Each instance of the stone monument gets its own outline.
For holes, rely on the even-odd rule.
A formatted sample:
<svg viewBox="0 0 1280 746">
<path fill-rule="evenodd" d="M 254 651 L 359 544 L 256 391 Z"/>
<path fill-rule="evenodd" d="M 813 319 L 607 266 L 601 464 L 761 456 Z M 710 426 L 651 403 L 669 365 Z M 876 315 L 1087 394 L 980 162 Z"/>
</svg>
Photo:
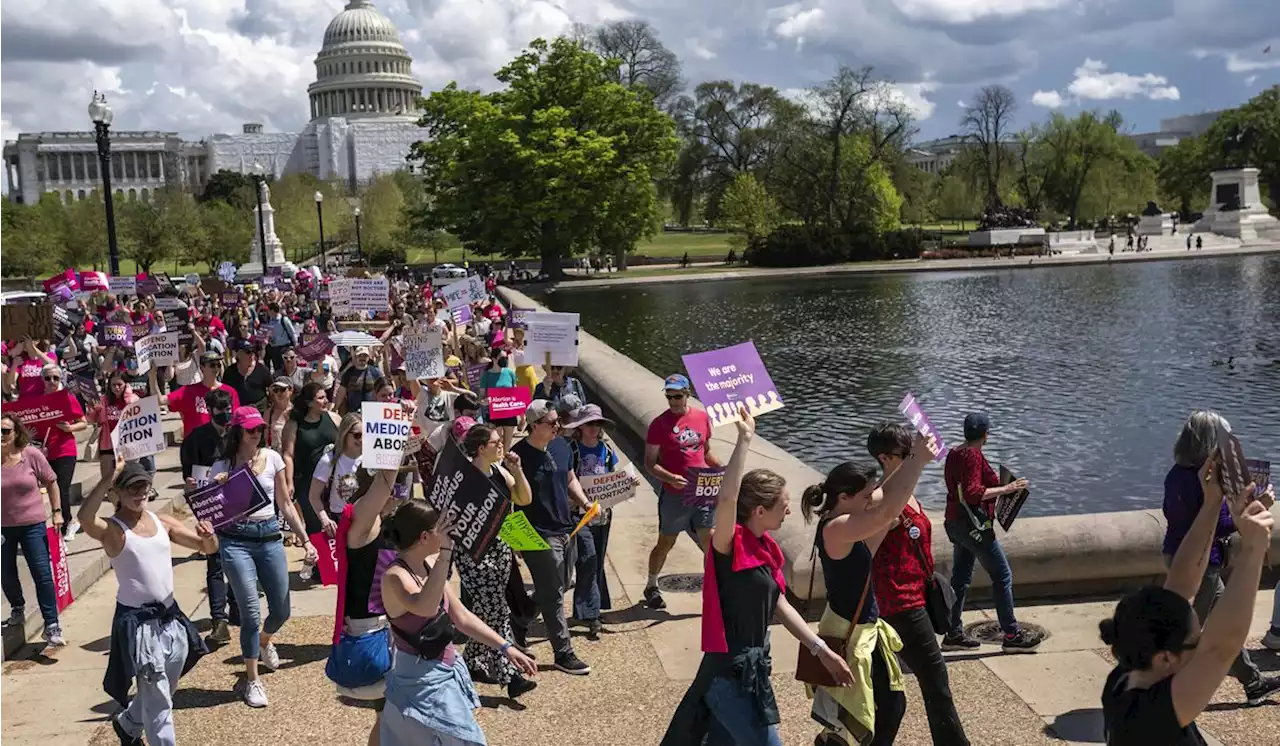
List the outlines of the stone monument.
<svg viewBox="0 0 1280 746">
<path fill-rule="evenodd" d="M 1270 215 L 1261 200 L 1259 188 L 1259 169 L 1250 167 L 1216 171 L 1212 173 L 1212 187 L 1209 207 L 1192 229 L 1196 232 L 1208 232 L 1240 239 L 1246 241 L 1262 238 L 1268 240 L 1280 240 L 1280 220 Z"/>
<path fill-rule="evenodd" d="M 268 267 L 283 267 L 291 275 L 296 269 L 291 263 L 287 262 L 282 244 L 274 231 L 274 212 L 270 202 L 270 189 L 264 180 L 260 185 L 259 202 L 261 209 L 262 231 L 265 235 L 266 242 Z M 253 238 L 251 244 L 249 262 L 238 268 L 236 276 L 238 280 L 250 277 L 260 277 L 266 273 L 261 265 L 262 254 L 259 231 L 258 214 L 259 208 L 255 207 L 253 227 Z"/>
<path fill-rule="evenodd" d="M 1163 213 L 1155 201 L 1149 201 L 1140 218 L 1135 230 L 1138 235 L 1158 235 L 1172 234 L 1173 230 L 1172 214 Z"/>
</svg>

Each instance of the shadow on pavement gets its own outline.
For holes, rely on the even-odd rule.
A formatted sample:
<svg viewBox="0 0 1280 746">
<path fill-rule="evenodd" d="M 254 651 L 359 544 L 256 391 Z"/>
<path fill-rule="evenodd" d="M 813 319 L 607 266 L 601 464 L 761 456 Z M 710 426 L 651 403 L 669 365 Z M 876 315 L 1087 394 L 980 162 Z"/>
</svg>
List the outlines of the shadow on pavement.
<svg viewBox="0 0 1280 746">
<path fill-rule="evenodd" d="M 664 610 L 650 609 L 642 603 L 637 603 L 627 608 L 614 611 L 603 612 L 601 618 L 603 623 L 613 625 L 642 621 L 651 621 L 657 624 L 665 622 L 701 617 L 701 613 L 672 614 Z"/>
<path fill-rule="evenodd" d="M 1050 723 L 1045 726 L 1044 731 L 1047 735 L 1056 736 L 1073 743 L 1105 743 L 1102 713 L 1100 707 L 1074 710 L 1058 715 Z"/>
<path fill-rule="evenodd" d="M 194 709 L 204 709 L 239 701 L 241 698 L 239 694 L 231 689 L 219 690 L 212 690 L 186 687 L 177 689 L 173 697 L 173 709 L 177 710 Z"/>
</svg>

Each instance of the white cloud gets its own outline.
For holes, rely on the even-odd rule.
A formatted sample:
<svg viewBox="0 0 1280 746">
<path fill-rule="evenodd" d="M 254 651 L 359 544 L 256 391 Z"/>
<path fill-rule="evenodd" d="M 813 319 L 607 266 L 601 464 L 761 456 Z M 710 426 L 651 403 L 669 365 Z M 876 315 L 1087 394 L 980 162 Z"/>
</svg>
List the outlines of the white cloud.
<svg viewBox="0 0 1280 746">
<path fill-rule="evenodd" d="M 1065 103 L 1063 98 L 1059 92 L 1055 91 L 1050 91 L 1036 90 L 1031 97 L 1031 102 L 1037 106 L 1053 109 L 1061 108 Z"/>
<path fill-rule="evenodd" d="M 1269 69 L 1280 68 L 1280 57 L 1270 57 L 1269 59 L 1251 60 L 1245 58 L 1235 53 L 1228 53 L 1226 56 L 1226 67 L 1229 72 L 1236 73 L 1246 73 Z"/>
<path fill-rule="evenodd" d="M 913 19 L 955 24 L 968 24 L 980 19 L 995 17 L 1011 17 L 1039 11 L 1054 10 L 1071 4 L 1071 0 L 894 0 L 894 5 L 906 16 Z"/>
<path fill-rule="evenodd" d="M 923 121 L 929 119 L 936 110 L 936 103 L 927 99 L 926 95 L 938 89 L 938 84 L 932 81 L 923 81 L 918 83 L 900 84 L 894 84 L 890 86 L 890 99 L 902 104 L 912 115 L 916 121 Z"/>
<path fill-rule="evenodd" d="M 812 32 L 823 27 L 826 14 L 823 8 L 819 7 L 804 8 L 800 3 L 793 3 L 770 10 L 768 15 L 778 21 L 773 27 L 774 33 L 782 38 L 794 40 L 797 45 L 803 45 L 806 38 Z"/>
<path fill-rule="evenodd" d="M 1077 99 L 1098 100 L 1128 99 L 1135 97 L 1142 97 L 1154 100 L 1179 100 L 1180 96 L 1178 89 L 1170 85 L 1167 78 L 1150 73 L 1142 75 L 1132 75 L 1120 72 L 1109 72 L 1106 63 L 1087 58 L 1083 64 L 1075 70 L 1073 81 L 1067 86 L 1067 92 Z"/>
</svg>

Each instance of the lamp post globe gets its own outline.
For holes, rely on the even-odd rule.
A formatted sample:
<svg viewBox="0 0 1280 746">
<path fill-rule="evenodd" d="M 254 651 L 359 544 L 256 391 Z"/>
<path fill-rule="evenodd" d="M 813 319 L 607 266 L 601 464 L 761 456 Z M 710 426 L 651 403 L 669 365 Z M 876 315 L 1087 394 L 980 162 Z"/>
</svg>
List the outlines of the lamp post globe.
<svg viewBox="0 0 1280 746">
<path fill-rule="evenodd" d="M 95 91 L 88 107 L 88 113 L 94 124 L 100 172 L 102 183 L 109 255 L 109 271 L 112 276 L 119 276 L 119 254 L 114 213 L 113 194 L 111 184 L 110 137 L 109 127 L 113 119 L 113 111 L 106 101 L 105 96 Z"/>
</svg>

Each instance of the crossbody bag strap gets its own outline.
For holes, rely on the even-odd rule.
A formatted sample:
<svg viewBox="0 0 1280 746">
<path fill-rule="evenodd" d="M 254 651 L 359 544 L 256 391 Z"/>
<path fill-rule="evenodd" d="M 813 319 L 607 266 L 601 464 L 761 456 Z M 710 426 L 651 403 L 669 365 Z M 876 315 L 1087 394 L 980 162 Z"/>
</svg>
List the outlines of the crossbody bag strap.
<svg viewBox="0 0 1280 746">
<path fill-rule="evenodd" d="M 908 532 L 908 539 L 912 544 L 923 568 L 928 576 L 932 576 L 935 570 L 935 562 L 928 560 L 924 554 L 920 540 L 916 539 L 911 539 Z M 914 521 L 908 528 L 915 525 Z"/>
<path fill-rule="evenodd" d="M 872 570 L 870 565 L 868 565 L 867 576 L 862 593 L 844 640 L 844 647 L 847 655 L 848 646 L 858 625 L 857 621 L 861 614 L 870 587 L 872 576 Z"/>
</svg>

